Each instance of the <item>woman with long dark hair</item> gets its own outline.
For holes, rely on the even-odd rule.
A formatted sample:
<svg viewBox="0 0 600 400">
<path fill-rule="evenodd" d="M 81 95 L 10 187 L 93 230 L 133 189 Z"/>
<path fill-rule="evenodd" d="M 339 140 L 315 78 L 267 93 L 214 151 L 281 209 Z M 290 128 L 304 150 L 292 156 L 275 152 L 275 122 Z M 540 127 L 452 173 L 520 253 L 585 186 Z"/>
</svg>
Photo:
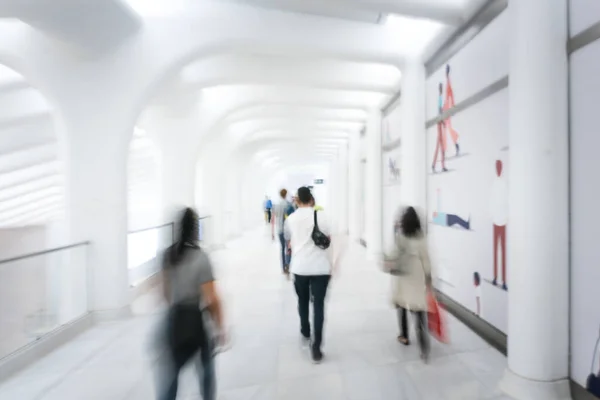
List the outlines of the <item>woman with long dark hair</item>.
<svg viewBox="0 0 600 400">
<path fill-rule="evenodd" d="M 405 345 L 410 345 L 408 327 L 407 314 L 409 310 L 415 314 L 416 320 L 418 337 L 422 360 L 427 361 L 429 353 L 429 345 L 426 316 L 427 310 L 427 291 L 431 284 L 431 266 L 426 237 L 422 229 L 420 219 L 414 207 L 406 207 L 400 219 L 399 233 L 396 237 L 396 247 L 395 254 L 387 261 L 392 264 L 391 271 L 393 275 L 393 301 L 398 310 L 398 316 L 400 328 L 399 342 Z"/>
<path fill-rule="evenodd" d="M 163 294 L 169 306 L 163 338 L 161 357 L 158 367 L 157 386 L 157 396 L 159 400 L 176 400 L 177 394 L 179 372 L 184 365 L 191 361 L 195 363 L 198 371 L 201 396 L 205 400 L 216 400 L 216 380 L 213 356 L 214 352 L 213 337 L 208 321 L 204 316 L 203 310 L 207 311 L 216 326 L 218 340 L 223 343 L 223 322 L 221 302 L 217 292 L 211 263 L 207 255 L 198 245 L 199 225 L 199 217 L 193 209 L 186 207 L 178 221 L 178 236 L 176 242 L 165 251 L 162 264 L 163 286 Z"/>
</svg>

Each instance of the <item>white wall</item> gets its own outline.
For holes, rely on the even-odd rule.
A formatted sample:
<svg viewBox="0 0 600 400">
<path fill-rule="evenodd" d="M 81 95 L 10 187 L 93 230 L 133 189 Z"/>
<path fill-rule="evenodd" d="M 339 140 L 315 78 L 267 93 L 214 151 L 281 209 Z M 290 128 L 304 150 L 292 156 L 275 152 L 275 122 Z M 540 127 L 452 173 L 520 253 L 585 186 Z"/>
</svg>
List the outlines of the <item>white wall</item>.
<svg viewBox="0 0 600 400">
<path fill-rule="evenodd" d="M 508 75 L 509 67 L 509 55 L 508 15 L 505 11 L 493 21 L 480 33 L 446 63 L 451 65 L 452 84 L 455 88 L 455 94 L 457 102 L 471 96 L 492 83 Z M 435 117 L 438 113 L 438 84 L 445 81 L 445 64 L 427 78 L 426 86 L 427 120 Z"/>
<path fill-rule="evenodd" d="M 367 165 L 368 161 L 367 156 L 367 150 L 366 136 L 361 134 L 359 141 L 360 154 L 359 175 L 359 188 L 360 231 L 360 239 L 366 242 L 367 226 L 366 221 L 369 212 L 366 203 L 366 190 L 367 186 L 366 182 L 367 176 Z M 366 163 L 362 161 L 366 159 Z"/>
<path fill-rule="evenodd" d="M 569 0 L 569 21 L 570 35 L 575 36 L 599 21 L 600 21 L 600 2 L 584 0 Z"/>
<path fill-rule="evenodd" d="M 498 287 L 491 284 L 494 278 L 493 261 L 492 187 L 496 178 L 496 161 L 501 160 L 503 164 L 503 180 L 508 174 L 508 90 L 504 89 L 451 117 L 451 125 L 459 133 L 460 156 L 456 158 L 456 151 L 450 134 L 446 132 L 446 166 L 449 172 L 442 173 L 439 157 L 435 175 L 429 169 L 428 182 L 428 206 L 429 238 L 440 289 L 473 312 L 477 311 L 476 297 L 480 294 L 481 308 L 481 317 L 502 331 L 507 332 L 507 307 L 508 293 L 502 289 L 501 256 L 498 257 Z M 448 62 L 451 68 L 451 83 L 457 104 L 508 74 L 508 35 L 507 14 L 503 13 Z M 442 81 L 446 93 L 446 64 L 427 79 L 427 106 L 428 120 L 438 115 L 438 85 Z M 455 225 L 451 227 L 433 224 L 435 211 L 458 216 L 471 225 L 467 231 Z M 427 153 L 428 165 L 432 166 L 438 137 L 438 128 L 436 124 L 427 130 Z M 474 284 L 474 273 L 480 274 L 481 282 L 479 294 Z M 500 201 L 504 204 L 508 202 L 508 192 L 504 192 Z M 510 291 L 510 276 L 507 271 L 508 286 Z M 438 190 L 441 195 L 438 209 Z"/>
<path fill-rule="evenodd" d="M 585 387 L 587 376 L 593 371 L 596 375 L 600 369 L 600 354 L 594 354 L 595 346 L 599 336 L 600 314 L 596 294 L 600 280 L 600 257 L 597 240 L 600 235 L 600 215 L 597 211 L 600 192 L 597 175 L 593 166 L 597 164 L 600 141 L 598 134 L 598 94 L 600 90 L 600 41 L 595 41 L 571 55 L 570 66 L 571 91 L 570 95 L 571 121 L 571 289 L 571 378 Z M 594 371 L 590 370 L 594 360 Z"/>
<path fill-rule="evenodd" d="M 382 223 L 383 231 L 383 248 L 384 252 L 388 252 L 394 247 L 394 223 L 401 205 L 401 201 L 402 183 L 400 178 L 402 161 L 401 158 L 401 145 L 392 149 L 382 152 L 383 195 L 383 219 Z M 389 114 L 384 117 L 382 125 L 382 142 L 384 146 L 390 143 L 394 143 L 401 139 L 402 134 L 401 129 L 400 114 L 401 116 L 400 105 L 391 110 Z"/>
</svg>

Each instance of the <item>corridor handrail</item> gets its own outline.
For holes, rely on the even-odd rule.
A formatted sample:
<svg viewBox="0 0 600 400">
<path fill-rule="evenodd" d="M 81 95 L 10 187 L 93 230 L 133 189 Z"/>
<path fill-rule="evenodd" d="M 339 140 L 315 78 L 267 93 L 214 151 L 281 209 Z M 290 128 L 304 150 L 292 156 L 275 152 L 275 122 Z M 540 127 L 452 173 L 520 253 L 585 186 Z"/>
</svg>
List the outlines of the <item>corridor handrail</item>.
<svg viewBox="0 0 600 400">
<path fill-rule="evenodd" d="M 174 222 L 165 223 L 165 224 L 149 227 L 140 229 L 129 231 L 128 230 L 128 234 L 134 234 L 143 232 L 156 229 L 172 226 L 174 227 Z"/>
<path fill-rule="evenodd" d="M 25 259 L 32 258 L 47 254 L 65 250 L 72 248 L 89 245 L 92 242 L 88 241 L 81 242 L 75 243 L 72 244 L 55 248 L 43 250 L 41 251 L 27 254 L 0 260 L 0 265 L 8 263 Z"/>
</svg>

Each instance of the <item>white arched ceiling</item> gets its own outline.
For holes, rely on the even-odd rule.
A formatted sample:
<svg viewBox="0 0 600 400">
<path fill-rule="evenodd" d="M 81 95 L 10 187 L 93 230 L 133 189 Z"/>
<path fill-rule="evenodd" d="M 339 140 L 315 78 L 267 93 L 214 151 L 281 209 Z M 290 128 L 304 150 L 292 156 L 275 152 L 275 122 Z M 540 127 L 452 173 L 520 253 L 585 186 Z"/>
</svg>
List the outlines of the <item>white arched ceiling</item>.
<svg viewBox="0 0 600 400">
<path fill-rule="evenodd" d="M 330 106 L 320 106 L 317 105 L 285 104 L 272 103 L 268 104 L 250 105 L 242 108 L 229 115 L 228 120 L 231 123 L 253 118 L 276 117 L 294 117 L 298 115 L 320 119 L 334 119 L 339 121 L 356 122 L 365 122 L 368 114 L 365 110 L 358 108 L 345 108 Z"/>
<path fill-rule="evenodd" d="M 242 140 L 246 134 L 251 134 L 264 130 L 302 133 L 303 135 L 310 134 L 312 130 L 327 130 L 356 131 L 361 129 L 367 110 L 381 107 L 391 96 L 381 93 L 298 87 L 265 86 L 255 85 L 237 85 L 213 87 L 203 90 L 203 104 L 205 117 L 199 131 L 219 135 L 225 132 L 230 132 L 236 140 Z M 349 112 L 355 117 L 348 122 Z M 263 108 L 257 115 L 256 108 Z M 289 116 L 293 113 L 293 118 Z"/>
<path fill-rule="evenodd" d="M 364 63 L 321 58 L 302 57 L 291 54 L 286 56 L 268 54 L 218 53 L 187 65 L 182 72 L 183 81 L 193 87 L 205 88 L 215 86 L 237 84 L 258 84 L 291 87 L 297 86 L 346 91 L 357 91 L 381 93 L 392 95 L 396 93 L 399 87 L 400 79 L 400 72 L 396 66 L 376 63 Z"/>
<path fill-rule="evenodd" d="M 21 75 L 6 67 L 0 65 L 0 229 L 4 229 L 34 225 L 42 225 L 64 216 L 65 206 L 64 181 L 64 172 L 52 109 L 41 94 L 27 83 Z"/>
<path fill-rule="evenodd" d="M 425 18 L 449 25 L 456 26 L 464 22 L 467 16 L 464 10 L 474 1 L 468 0 L 386 0 L 376 1 L 354 0 L 220 0 L 220 2 L 239 3 L 249 6 L 268 8 L 292 12 L 316 15 L 375 24 L 381 23 L 388 14 L 397 14 L 417 18 Z M 171 0 L 166 7 L 162 0 L 126 0 L 133 8 L 145 17 L 175 16 L 201 9 L 201 1 L 185 0 Z"/>
<path fill-rule="evenodd" d="M 121 66 L 130 68 L 132 72 L 122 79 L 124 94 L 133 93 L 143 101 L 163 83 L 170 82 L 182 97 L 185 93 L 198 93 L 198 127 L 189 138 L 189 147 L 200 149 L 205 140 L 228 140 L 228 151 L 234 151 L 236 146 L 250 152 L 269 147 L 287 159 L 294 151 L 300 159 L 318 153 L 321 139 L 328 139 L 355 133 L 363 128 L 369 110 L 380 108 L 396 94 L 400 84 L 403 58 L 420 55 L 441 33 L 455 29 L 466 19 L 474 4 L 480 4 L 485 0 L 385 0 L 372 2 L 363 0 L 254 0 L 242 1 L 208 0 L 90 0 L 88 7 L 103 11 L 81 20 L 89 22 L 62 26 L 70 1 L 55 0 L 51 12 L 45 7 L 35 7 L 41 0 L 26 2 L 10 0 L 0 10 L 0 15 L 17 17 L 47 33 L 78 43 L 95 45 L 98 38 L 111 36 L 93 27 L 103 20 L 111 22 L 111 32 L 122 32 L 115 44 L 128 35 L 138 35 L 140 39 L 135 48 L 141 57 L 117 59 L 105 73 L 109 76 Z M 141 16 L 144 29 L 137 29 L 138 25 L 126 3 Z M 303 146 L 288 146 L 294 138 L 302 142 Z"/>
</svg>

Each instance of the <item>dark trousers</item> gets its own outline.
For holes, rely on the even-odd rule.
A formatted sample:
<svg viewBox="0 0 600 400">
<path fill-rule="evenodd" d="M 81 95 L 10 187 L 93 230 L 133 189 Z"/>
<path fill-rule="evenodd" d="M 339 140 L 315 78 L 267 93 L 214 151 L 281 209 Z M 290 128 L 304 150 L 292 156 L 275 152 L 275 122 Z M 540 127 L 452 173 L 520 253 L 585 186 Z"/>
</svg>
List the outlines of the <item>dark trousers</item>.
<svg viewBox="0 0 600 400">
<path fill-rule="evenodd" d="M 313 327 L 314 331 L 313 346 L 320 349 L 322 341 L 322 334 L 324 322 L 324 302 L 328 286 L 330 279 L 330 275 L 315 275 L 309 276 L 295 275 L 295 289 L 298 296 L 298 308 L 301 326 L 301 334 L 308 339 L 311 335 L 311 328 L 309 320 L 309 316 L 310 298 L 312 293 L 314 299 L 313 304 Z"/>
<path fill-rule="evenodd" d="M 271 209 L 267 209 L 266 212 L 267 218 L 267 222 L 270 223 L 271 223 L 272 216 L 272 212 Z"/>
<path fill-rule="evenodd" d="M 173 400 L 177 399 L 179 373 L 184 366 L 189 362 L 194 363 L 197 371 L 201 397 L 204 400 L 216 400 L 216 374 L 213 347 L 208 339 L 203 347 L 189 358 L 190 353 L 184 349 L 173 354 L 166 344 L 160 353 L 156 368 L 157 400 Z"/>
<path fill-rule="evenodd" d="M 417 311 L 413 313 L 415 314 L 416 329 L 419 342 L 420 349 L 423 354 L 429 354 L 429 341 L 427 331 L 427 326 L 426 311 Z M 408 325 L 407 316 L 408 312 L 405 308 L 399 307 L 398 310 L 398 317 L 400 326 L 401 336 L 407 339 L 409 338 Z"/>
<path fill-rule="evenodd" d="M 284 235 L 284 233 L 279 233 L 279 237 L 281 245 L 281 246 L 282 268 L 286 268 L 285 267 L 290 265 L 291 259 L 291 258 L 288 253 L 287 248 L 287 244 Z"/>
</svg>

